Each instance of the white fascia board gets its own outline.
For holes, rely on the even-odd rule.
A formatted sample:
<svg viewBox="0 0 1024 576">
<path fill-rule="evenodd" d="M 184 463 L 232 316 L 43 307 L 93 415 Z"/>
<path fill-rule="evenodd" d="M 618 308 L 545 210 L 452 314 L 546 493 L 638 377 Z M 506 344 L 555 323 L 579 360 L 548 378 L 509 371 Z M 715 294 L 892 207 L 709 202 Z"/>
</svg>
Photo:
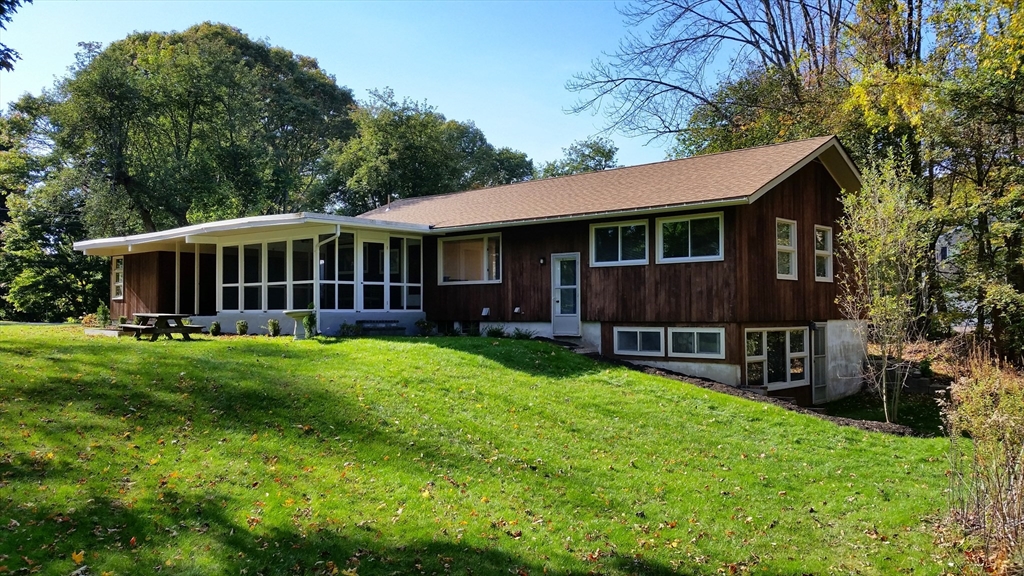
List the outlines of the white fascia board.
<svg viewBox="0 0 1024 576">
<path fill-rule="evenodd" d="M 291 225 L 309 223 L 318 223 L 349 226 L 355 228 L 402 231 L 403 232 L 428 233 L 431 227 L 417 224 L 401 224 L 362 218 L 303 212 L 299 213 L 250 217 L 199 224 L 156 232 L 127 236 L 82 241 L 74 243 L 73 248 L 86 254 L 109 255 L 111 249 L 121 249 L 132 252 L 132 246 L 180 239 L 187 243 L 192 239 L 197 240 L 206 235 L 265 228 L 283 225 Z"/>
</svg>

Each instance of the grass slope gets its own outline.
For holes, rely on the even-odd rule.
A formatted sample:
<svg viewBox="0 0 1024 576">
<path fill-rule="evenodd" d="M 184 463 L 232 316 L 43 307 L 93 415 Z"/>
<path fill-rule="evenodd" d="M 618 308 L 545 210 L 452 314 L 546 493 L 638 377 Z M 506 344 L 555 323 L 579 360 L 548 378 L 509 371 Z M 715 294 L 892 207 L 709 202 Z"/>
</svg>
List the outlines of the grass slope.
<svg viewBox="0 0 1024 576">
<path fill-rule="evenodd" d="M 36 570 L 65 575 L 84 563 L 92 573 L 246 574 L 569 573 L 683 573 L 862 574 L 941 573 L 948 558 L 935 544 L 928 519 L 943 503 L 944 442 L 940 439 L 900 438 L 868 433 L 691 386 L 593 362 L 543 343 L 477 338 L 294 341 L 261 337 L 149 342 L 84 337 L 80 329 L 3 326 L 0 337 L 0 571 Z"/>
</svg>

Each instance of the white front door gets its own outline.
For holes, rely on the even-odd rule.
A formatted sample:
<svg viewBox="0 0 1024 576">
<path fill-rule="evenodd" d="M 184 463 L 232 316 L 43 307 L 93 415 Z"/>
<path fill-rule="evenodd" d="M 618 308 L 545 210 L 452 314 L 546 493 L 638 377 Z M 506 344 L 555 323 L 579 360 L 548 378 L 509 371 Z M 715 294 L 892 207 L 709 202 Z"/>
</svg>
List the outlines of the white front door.
<svg viewBox="0 0 1024 576">
<path fill-rule="evenodd" d="M 552 274 L 552 333 L 556 336 L 580 336 L 580 287 L 579 252 L 569 254 L 551 254 Z"/>
</svg>

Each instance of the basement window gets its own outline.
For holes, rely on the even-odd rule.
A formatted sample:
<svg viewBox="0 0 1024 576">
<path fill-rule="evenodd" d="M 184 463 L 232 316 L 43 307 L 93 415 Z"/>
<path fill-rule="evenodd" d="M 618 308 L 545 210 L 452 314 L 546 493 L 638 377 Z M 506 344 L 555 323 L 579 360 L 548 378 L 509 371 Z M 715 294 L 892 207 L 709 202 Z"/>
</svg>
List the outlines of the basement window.
<svg viewBox="0 0 1024 576">
<path fill-rule="evenodd" d="M 808 345 L 806 328 L 780 328 L 778 329 L 759 329 L 746 331 L 746 362 L 747 384 L 751 386 L 767 386 L 768 390 L 773 390 L 805 385 L 808 383 Z"/>
<path fill-rule="evenodd" d="M 596 224 L 591 226 L 590 230 L 591 252 L 591 267 L 627 265 L 638 265 L 647 264 L 648 260 L 647 237 L 647 221 L 642 221 L 609 224 Z"/>
<path fill-rule="evenodd" d="M 461 237 L 439 240 L 439 284 L 480 284 L 501 282 L 501 235 L 483 235 L 485 236 Z"/>
<path fill-rule="evenodd" d="M 664 356 L 664 330 L 660 328 L 636 327 L 614 327 L 614 353 L 618 355 L 649 356 Z"/>
<path fill-rule="evenodd" d="M 725 359 L 724 338 L 725 329 L 721 327 L 687 327 L 683 328 L 669 327 L 668 331 L 669 347 L 668 355 L 673 357 L 719 359 Z"/>
</svg>

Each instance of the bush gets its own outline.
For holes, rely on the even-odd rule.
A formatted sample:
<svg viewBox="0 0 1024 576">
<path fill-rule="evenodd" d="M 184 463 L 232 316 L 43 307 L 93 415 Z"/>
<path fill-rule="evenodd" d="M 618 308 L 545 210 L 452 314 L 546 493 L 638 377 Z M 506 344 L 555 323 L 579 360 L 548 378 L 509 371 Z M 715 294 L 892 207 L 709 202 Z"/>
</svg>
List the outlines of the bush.
<svg viewBox="0 0 1024 576">
<path fill-rule="evenodd" d="M 210 323 L 209 334 L 212 336 L 219 336 L 221 333 L 221 326 L 218 321 L 214 321 Z"/>
<path fill-rule="evenodd" d="M 269 319 L 267 323 L 267 328 L 268 332 L 271 337 L 275 337 L 279 336 L 281 332 L 281 328 L 280 323 L 277 319 Z"/>
<path fill-rule="evenodd" d="M 920 361 L 918 365 L 918 369 L 922 377 L 929 378 L 933 377 L 932 362 L 931 357 L 926 357 Z"/>
<path fill-rule="evenodd" d="M 95 327 L 100 326 L 98 318 L 96 314 L 86 314 L 81 318 L 80 322 L 82 326 L 91 327 Z"/>
<path fill-rule="evenodd" d="M 239 320 L 235 322 L 236 329 L 236 333 L 240 336 L 247 335 L 248 330 L 248 326 L 247 321 L 243 320 Z"/>
<path fill-rule="evenodd" d="M 434 333 L 437 326 L 437 324 L 433 322 L 426 319 L 416 320 L 415 324 L 421 336 L 429 336 Z"/>
<path fill-rule="evenodd" d="M 537 334 L 536 331 L 525 329 L 515 328 L 512 334 L 512 338 L 518 340 L 528 340 L 533 338 Z"/>
<path fill-rule="evenodd" d="M 963 364 L 962 372 L 952 385 L 950 399 L 944 410 L 951 441 L 951 510 L 954 520 L 984 543 L 986 570 L 997 573 L 1017 573 L 1024 570 L 1024 373 L 992 360 L 987 350 L 975 349 Z"/>
<path fill-rule="evenodd" d="M 100 327 L 107 327 L 110 323 L 110 312 L 108 307 L 104 303 L 100 303 L 97 308 L 96 317 Z"/>
<path fill-rule="evenodd" d="M 317 325 L 316 314 L 312 303 L 307 307 L 314 312 L 304 317 L 302 322 L 306 338 L 310 338 L 316 335 Z"/>
<path fill-rule="evenodd" d="M 118 318 L 118 324 L 127 324 L 128 320 L 127 316 L 121 314 Z"/>
<path fill-rule="evenodd" d="M 341 323 L 339 330 L 339 336 L 346 337 L 353 337 L 360 336 L 362 332 L 361 326 L 357 324 Z"/>
<path fill-rule="evenodd" d="M 498 325 L 492 325 L 487 327 L 485 331 L 485 335 L 490 338 L 502 338 L 507 337 L 507 333 L 505 331 L 505 327 L 502 323 Z"/>
</svg>

